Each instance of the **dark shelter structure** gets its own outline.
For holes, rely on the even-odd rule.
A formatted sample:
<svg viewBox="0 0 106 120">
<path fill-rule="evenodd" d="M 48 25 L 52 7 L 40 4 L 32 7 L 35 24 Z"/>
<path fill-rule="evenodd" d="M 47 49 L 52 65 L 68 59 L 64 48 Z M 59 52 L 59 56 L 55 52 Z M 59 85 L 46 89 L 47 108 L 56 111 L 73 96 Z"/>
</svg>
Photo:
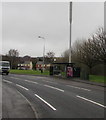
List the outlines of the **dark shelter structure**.
<svg viewBox="0 0 106 120">
<path fill-rule="evenodd" d="M 50 75 L 58 75 L 63 76 L 68 78 L 79 77 L 80 77 L 80 68 L 79 67 L 75 67 L 75 63 L 52 63 L 50 67 Z"/>
</svg>

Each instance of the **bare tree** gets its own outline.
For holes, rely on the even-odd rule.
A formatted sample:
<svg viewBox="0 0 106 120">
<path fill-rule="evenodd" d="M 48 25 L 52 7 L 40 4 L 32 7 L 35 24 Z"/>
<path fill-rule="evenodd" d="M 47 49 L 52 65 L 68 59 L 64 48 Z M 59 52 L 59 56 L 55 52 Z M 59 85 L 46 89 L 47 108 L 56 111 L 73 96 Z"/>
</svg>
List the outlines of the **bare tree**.
<svg viewBox="0 0 106 120">
<path fill-rule="evenodd" d="M 90 41 L 92 49 L 92 52 L 96 53 L 95 54 L 95 59 L 99 61 L 97 62 L 105 63 L 106 65 L 106 32 L 104 32 L 103 28 L 99 28 L 96 34 L 93 35 Z"/>
<path fill-rule="evenodd" d="M 18 57 L 19 55 L 19 54 L 18 50 L 12 49 L 9 50 L 7 55 L 13 57 Z"/>
<path fill-rule="evenodd" d="M 106 34 L 103 29 L 104 28 L 99 28 L 98 31 L 87 40 L 82 40 L 84 41 L 78 40 L 74 43 L 74 44 L 72 48 L 72 61 L 75 62 L 82 63 L 86 65 L 90 68 L 90 72 L 92 68 L 93 67 L 98 64 L 100 63 L 104 64 L 105 63 L 106 65 Z M 69 53 L 68 55 L 68 51 L 65 51 L 65 53 L 64 57 L 68 56 L 66 57 L 68 57 Z"/>
<path fill-rule="evenodd" d="M 62 56 L 62 62 L 69 62 L 69 49 L 67 50 L 65 50 L 61 56 Z"/>
<path fill-rule="evenodd" d="M 17 63 L 18 65 L 17 60 L 18 56 L 19 58 L 19 54 L 18 50 L 12 49 L 10 49 L 7 54 L 8 58 L 9 57 L 11 65 L 11 68 L 16 69 L 17 67 Z"/>
<path fill-rule="evenodd" d="M 46 61 L 50 63 L 52 63 L 54 61 L 55 53 L 52 51 L 50 51 L 46 53 L 45 60 Z"/>
<path fill-rule="evenodd" d="M 87 65 L 90 69 L 91 72 L 92 67 L 100 63 L 106 63 L 106 34 L 103 30 L 103 28 L 99 28 L 99 29 L 96 34 L 95 34 L 87 40 L 85 41 L 83 41 L 83 43 L 78 44 L 78 42 L 74 44 L 76 44 L 76 48 L 75 46 L 72 53 L 74 54 L 72 56 L 74 60 Z"/>
</svg>

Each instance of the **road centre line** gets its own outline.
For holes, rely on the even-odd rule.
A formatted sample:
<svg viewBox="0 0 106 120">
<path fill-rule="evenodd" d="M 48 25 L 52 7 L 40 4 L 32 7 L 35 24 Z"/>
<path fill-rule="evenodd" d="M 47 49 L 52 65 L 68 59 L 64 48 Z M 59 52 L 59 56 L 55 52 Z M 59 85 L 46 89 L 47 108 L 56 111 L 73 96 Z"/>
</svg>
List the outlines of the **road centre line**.
<svg viewBox="0 0 106 120">
<path fill-rule="evenodd" d="M 38 84 L 38 83 L 33 81 L 25 80 L 26 81 L 32 83 Z"/>
<path fill-rule="evenodd" d="M 9 81 L 3 79 L 3 81 L 9 83 L 13 83 Z"/>
<path fill-rule="evenodd" d="M 55 108 L 47 102 L 42 98 L 36 94 L 35 95 L 35 96 L 45 103 L 47 105 L 52 109 L 55 111 L 57 109 Z"/>
<path fill-rule="evenodd" d="M 20 87 L 26 90 L 30 90 L 18 84 L 15 85 L 19 87 Z"/>
<path fill-rule="evenodd" d="M 94 104 L 95 104 L 104 108 L 106 108 L 106 106 L 103 105 L 94 101 L 88 99 L 80 96 L 79 95 L 75 96 L 81 99 L 85 100 Z"/>
<path fill-rule="evenodd" d="M 51 86 L 47 85 L 44 85 L 44 86 L 54 89 L 58 90 L 62 92 L 64 92 L 64 90 Z"/>
<path fill-rule="evenodd" d="M 90 90 L 85 88 L 75 87 L 77 86 L 65 85 L 73 88 L 75 88 L 80 89 L 88 91 L 92 91 Z"/>
</svg>

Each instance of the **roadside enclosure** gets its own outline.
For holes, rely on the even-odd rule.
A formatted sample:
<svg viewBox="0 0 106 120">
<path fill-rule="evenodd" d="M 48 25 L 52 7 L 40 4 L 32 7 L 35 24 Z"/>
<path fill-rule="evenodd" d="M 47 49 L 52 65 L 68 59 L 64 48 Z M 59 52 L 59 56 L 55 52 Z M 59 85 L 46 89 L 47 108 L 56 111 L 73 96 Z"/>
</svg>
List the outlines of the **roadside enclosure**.
<svg viewBox="0 0 106 120">
<path fill-rule="evenodd" d="M 76 67 L 75 64 L 76 63 L 52 63 L 50 67 L 50 75 L 55 76 L 59 76 L 68 78 L 79 77 L 80 77 L 80 67 Z"/>
</svg>

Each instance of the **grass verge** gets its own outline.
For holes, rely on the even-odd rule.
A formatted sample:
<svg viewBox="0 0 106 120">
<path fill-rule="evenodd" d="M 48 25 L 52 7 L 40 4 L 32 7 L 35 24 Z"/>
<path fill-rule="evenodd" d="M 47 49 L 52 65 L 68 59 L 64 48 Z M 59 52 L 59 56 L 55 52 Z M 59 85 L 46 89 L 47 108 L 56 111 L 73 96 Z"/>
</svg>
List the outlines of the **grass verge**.
<svg viewBox="0 0 106 120">
<path fill-rule="evenodd" d="M 38 75 L 49 75 L 49 71 L 45 70 L 42 74 L 41 71 L 33 70 L 10 70 L 10 73 L 21 74 L 25 74 Z"/>
<path fill-rule="evenodd" d="M 33 75 L 49 75 L 49 71 L 45 70 L 42 74 L 41 71 L 33 70 L 10 70 L 10 73 L 21 74 L 26 74 L 30 75 L 28 74 Z M 106 83 L 106 76 L 101 76 L 93 75 L 89 75 L 89 81 L 101 83 Z M 65 73 L 62 73 L 63 76 L 65 76 Z"/>
<path fill-rule="evenodd" d="M 101 76 L 93 75 L 89 75 L 89 80 L 95 82 L 102 83 L 106 83 L 106 76 Z"/>
</svg>

